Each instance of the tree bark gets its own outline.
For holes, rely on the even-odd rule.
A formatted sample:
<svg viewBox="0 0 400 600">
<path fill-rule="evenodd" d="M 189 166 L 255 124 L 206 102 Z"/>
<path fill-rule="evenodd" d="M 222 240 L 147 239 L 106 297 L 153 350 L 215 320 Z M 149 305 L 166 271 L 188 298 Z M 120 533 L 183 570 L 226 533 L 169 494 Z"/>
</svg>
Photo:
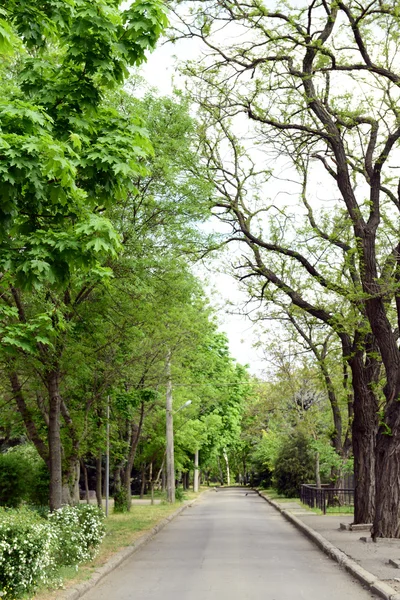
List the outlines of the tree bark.
<svg viewBox="0 0 400 600">
<path fill-rule="evenodd" d="M 32 416 L 31 412 L 26 403 L 18 375 L 16 371 L 10 371 L 9 378 L 11 387 L 17 407 L 18 411 L 21 415 L 29 439 L 34 445 L 42 459 L 50 466 L 49 461 L 49 451 L 48 447 L 40 436 L 37 428 Z"/>
<path fill-rule="evenodd" d="M 378 402 L 373 390 L 373 383 L 376 381 L 378 366 L 367 358 L 365 365 L 362 356 L 360 352 L 350 361 L 352 373 L 354 396 L 354 415 L 352 433 L 354 461 L 355 503 L 354 524 L 372 523 L 375 513 L 375 441 L 377 429 L 377 420 Z"/>
<path fill-rule="evenodd" d="M 89 490 L 88 475 L 86 466 L 83 460 L 81 460 L 81 467 L 83 472 L 84 478 L 85 493 L 86 503 L 88 504 L 90 503 Z"/>
<path fill-rule="evenodd" d="M 60 377 L 58 367 L 46 373 L 46 381 L 49 397 L 49 422 L 48 435 L 49 457 L 50 479 L 50 511 L 56 510 L 62 506 L 62 453 L 60 431 L 60 415 L 61 399 L 59 391 L 59 381 Z"/>
<path fill-rule="evenodd" d="M 174 454 L 174 443 L 173 420 L 172 389 L 170 353 L 167 359 L 166 369 L 168 378 L 167 381 L 166 404 L 166 434 L 167 450 L 166 454 L 167 488 L 167 501 L 172 504 L 175 503 L 175 477 Z"/>
<path fill-rule="evenodd" d="M 146 467 L 145 463 L 142 463 L 141 472 L 141 482 L 140 499 L 143 499 L 144 497 L 146 481 Z"/>
<path fill-rule="evenodd" d="M 99 450 L 97 455 L 96 462 L 96 496 L 97 504 L 99 508 L 102 508 L 102 454 L 101 450 Z"/>
<path fill-rule="evenodd" d="M 226 465 L 227 481 L 227 485 L 230 486 L 230 469 L 228 457 L 226 450 L 224 448 L 223 454 Z"/>
<path fill-rule="evenodd" d="M 374 540 L 381 537 L 388 538 L 400 538 L 400 416 L 396 407 L 392 422 L 392 430 L 387 430 L 387 420 L 385 424 L 380 426 L 377 436 L 376 453 L 376 510 L 373 522 L 372 535 Z"/>
<path fill-rule="evenodd" d="M 127 499 L 127 507 L 130 511 L 132 498 L 131 489 L 131 475 L 135 457 L 141 433 L 143 424 L 144 416 L 144 401 L 141 404 L 141 410 L 139 424 L 137 425 L 134 423 L 131 424 L 131 443 L 124 475 L 124 485 L 126 489 Z"/>
<path fill-rule="evenodd" d="M 194 463 L 194 472 L 193 487 L 193 491 L 197 493 L 199 488 L 199 451 L 197 448 L 195 452 Z"/>
</svg>

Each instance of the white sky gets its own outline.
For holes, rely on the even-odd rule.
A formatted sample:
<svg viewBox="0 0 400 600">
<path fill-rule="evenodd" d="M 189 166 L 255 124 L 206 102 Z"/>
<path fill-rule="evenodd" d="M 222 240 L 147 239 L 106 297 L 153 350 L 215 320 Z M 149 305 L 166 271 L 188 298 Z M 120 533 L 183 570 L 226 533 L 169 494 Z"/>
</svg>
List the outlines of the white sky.
<svg viewBox="0 0 400 600">
<path fill-rule="evenodd" d="M 223 273 L 223 258 L 207 267 L 200 266 L 195 270 L 205 283 L 211 303 L 217 310 L 220 327 L 228 336 L 231 354 L 240 363 L 249 365 L 251 373 L 261 376 L 267 365 L 259 350 L 253 349 L 253 344 L 257 341 L 255 329 L 251 322 L 243 316 L 231 314 L 234 310 L 232 303 L 240 305 L 246 300 L 245 295 L 239 291 L 238 285 L 232 277 Z M 155 51 L 149 55 L 147 63 L 141 68 L 140 73 L 149 85 L 157 89 L 162 96 L 172 94 L 173 86 L 183 87 L 183 80 L 177 71 L 175 53 L 187 59 L 195 58 L 199 51 L 198 45 L 192 41 L 181 41 L 177 47 L 171 44 L 159 45 Z M 217 221 L 214 226 L 218 227 Z"/>
</svg>

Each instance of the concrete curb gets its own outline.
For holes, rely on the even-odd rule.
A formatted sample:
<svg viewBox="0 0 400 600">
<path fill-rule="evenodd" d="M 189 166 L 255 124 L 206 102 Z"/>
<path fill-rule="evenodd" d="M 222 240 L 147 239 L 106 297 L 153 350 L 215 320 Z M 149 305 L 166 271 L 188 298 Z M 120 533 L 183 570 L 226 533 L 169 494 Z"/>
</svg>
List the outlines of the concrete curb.
<svg viewBox="0 0 400 600">
<path fill-rule="evenodd" d="M 144 534 L 131 545 L 121 550 L 114 555 L 102 566 L 95 571 L 89 580 L 66 590 L 59 596 L 60 600 L 77 600 L 94 587 L 108 574 L 119 566 L 132 555 L 142 546 L 148 542 L 161 530 L 170 522 L 180 514 L 187 508 L 192 506 L 203 494 L 208 493 L 208 489 L 193 500 L 186 502 L 173 513 L 156 525 L 148 532 Z"/>
<path fill-rule="evenodd" d="M 385 600 L 400 600 L 400 594 L 390 586 L 383 581 L 379 580 L 376 576 L 366 570 L 318 533 L 295 516 L 284 509 L 277 503 L 263 495 L 259 490 L 255 490 L 263 499 L 276 509 L 290 522 L 294 525 L 322 550 L 326 554 L 335 561 L 372 592 L 378 595 Z"/>
</svg>

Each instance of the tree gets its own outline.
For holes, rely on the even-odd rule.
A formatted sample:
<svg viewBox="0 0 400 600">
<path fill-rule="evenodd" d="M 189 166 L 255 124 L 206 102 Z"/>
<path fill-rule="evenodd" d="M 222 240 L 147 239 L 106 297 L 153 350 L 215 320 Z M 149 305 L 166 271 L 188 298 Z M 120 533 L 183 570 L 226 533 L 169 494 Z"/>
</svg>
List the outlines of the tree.
<svg viewBox="0 0 400 600">
<path fill-rule="evenodd" d="M 302 483 L 307 482 L 314 477 L 314 461 L 308 437 L 302 432 L 298 430 L 295 435 L 286 440 L 279 451 L 276 458 L 276 464 L 274 476 L 278 492 L 288 497 L 297 497 Z"/>
<path fill-rule="evenodd" d="M 107 91 L 123 83 L 130 67 L 145 60 L 145 50 L 152 48 L 167 22 L 161 3 L 138 1 L 125 11 L 119 11 L 114 2 L 99 0 L 95 2 L 46 2 L 40 6 L 35 2 L 9 2 L 1 11 L 1 51 L 6 57 L 1 70 L 2 94 L 0 100 L 2 125 L 1 142 L 1 184 L 2 206 L 0 217 L 1 236 L 2 340 L 7 356 L 10 383 L 30 436 L 50 468 L 50 509 L 58 508 L 62 501 L 60 418 L 62 407 L 60 391 L 60 359 L 63 349 L 63 336 L 55 304 L 49 312 L 31 320 L 21 296 L 22 289 L 67 289 L 71 275 L 78 271 L 99 278 L 110 274 L 100 259 L 117 252 L 119 240 L 108 219 L 102 216 L 102 207 L 125 195 L 140 167 L 138 158 L 152 150 L 140 122 L 126 119 L 123 114 L 101 102 Z M 38 362 L 49 399 L 47 446 L 37 431 L 25 401 L 21 382 L 15 366 L 15 352 L 32 354 Z M 84 288 L 73 300 L 67 291 L 63 303 L 72 305 L 87 292 Z"/>
<path fill-rule="evenodd" d="M 398 310 L 398 236 L 395 223 L 398 217 L 397 175 L 391 166 L 400 135 L 397 113 L 398 102 L 396 48 L 397 11 L 395 7 L 374 2 L 365 6 L 351 2 L 335 4 L 316 3 L 309 7 L 267 9 L 259 2 L 235 6 L 222 2 L 192 2 L 194 18 L 182 25 L 182 34 L 199 37 L 209 49 L 209 54 L 198 68 L 189 65 L 189 70 L 202 84 L 196 83 L 198 101 L 208 105 L 214 122 L 226 121 L 240 113 L 247 116 L 270 158 L 281 156 L 292 163 L 288 177 L 298 182 L 303 214 L 319 246 L 300 244 L 305 232 L 301 227 L 292 227 L 297 233 L 295 249 L 292 245 L 293 236 L 280 237 L 276 228 L 274 240 L 262 240 L 260 225 L 268 212 L 274 213 L 274 201 L 264 203 L 263 214 L 250 210 L 241 208 L 242 195 L 233 203 L 219 203 L 222 208 L 231 212 L 253 255 L 246 265 L 249 269 L 284 290 L 294 303 L 329 324 L 338 325 L 338 333 L 343 337 L 337 313 L 323 308 L 321 301 L 323 292 L 330 308 L 333 296 L 344 298 L 355 308 L 356 322 L 361 324 L 355 347 L 345 346 L 345 354 L 351 362 L 355 349 L 364 348 L 353 373 L 355 419 L 360 431 L 359 441 L 369 455 L 373 454 L 373 434 L 377 403 L 367 397 L 369 385 L 364 378 L 379 352 L 385 369 L 385 407 L 379 418 L 380 423 L 376 439 L 376 506 L 372 536 L 396 537 L 400 536 L 400 517 L 389 506 L 398 505 L 400 491 L 399 458 L 399 413 L 397 400 L 400 389 L 400 358 L 397 345 L 396 321 Z M 286 282 L 289 264 L 298 266 L 303 273 L 302 284 L 308 276 L 315 282 L 317 303 Z M 328 216 L 315 201 L 315 181 L 328 185 L 335 200 Z M 221 23 L 242 31 L 239 41 L 225 45 L 215 32 Z M 283 276 L 268 264 L 271 254 L 288 257 Z M 323 252 L 329 252 L 330 264 L 323 260 Z M 351 286 L 340 282 L 345 273 Z M 235 167 L 229 171 L 234 181 L 237 172 Z M 311 260 L 312 254 L 318 256 L 318 264 Z M 255 176 L 257 167 L 253 164 L 250 168 Z"/>
</svg>

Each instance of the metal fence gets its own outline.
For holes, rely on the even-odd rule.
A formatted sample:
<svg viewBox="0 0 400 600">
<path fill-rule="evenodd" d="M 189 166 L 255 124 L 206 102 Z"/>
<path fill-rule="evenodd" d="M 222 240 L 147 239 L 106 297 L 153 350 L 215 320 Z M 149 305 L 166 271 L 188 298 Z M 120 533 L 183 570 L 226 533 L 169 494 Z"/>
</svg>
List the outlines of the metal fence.
<svg viewBox="0 0 400 600">
<path fill-rule="evenodd" d="M 304 484 L 301 486 L 300 497 L 302 502 L 312 508 L 319 508 L 325 515 L 328 508 L 340 510 L 341 507 L 354 507 L 354 489 L 350 488 L 335 488 L 330 485 L 323 485 L 319 488 L 312 484 Z"/>
</svg>

